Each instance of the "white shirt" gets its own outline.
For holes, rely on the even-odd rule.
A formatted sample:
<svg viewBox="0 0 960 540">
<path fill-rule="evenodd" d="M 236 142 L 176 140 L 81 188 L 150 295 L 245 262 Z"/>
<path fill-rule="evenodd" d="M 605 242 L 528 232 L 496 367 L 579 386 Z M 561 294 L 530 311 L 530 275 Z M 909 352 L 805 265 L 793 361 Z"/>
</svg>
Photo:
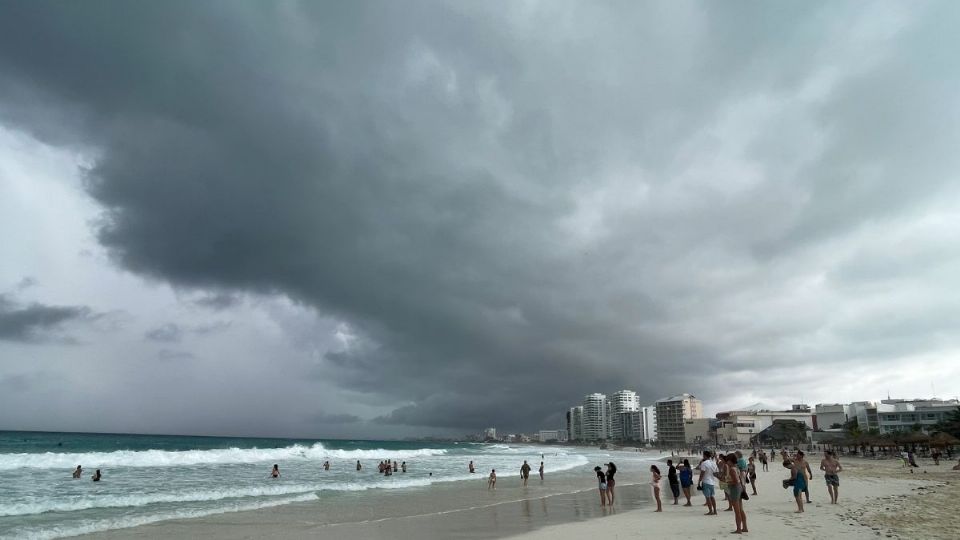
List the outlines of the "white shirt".
<svg viewBox="0 0 960 540">
<path fill-rule="evenodd" d="M 703 484 L 717 485 L 718 481 L 714 474 L 720 472 L 715 462 L 711 460 L 705 460 L 699 467 L 700 470 L 704 472 L 703 479 Z"/>
</svg>

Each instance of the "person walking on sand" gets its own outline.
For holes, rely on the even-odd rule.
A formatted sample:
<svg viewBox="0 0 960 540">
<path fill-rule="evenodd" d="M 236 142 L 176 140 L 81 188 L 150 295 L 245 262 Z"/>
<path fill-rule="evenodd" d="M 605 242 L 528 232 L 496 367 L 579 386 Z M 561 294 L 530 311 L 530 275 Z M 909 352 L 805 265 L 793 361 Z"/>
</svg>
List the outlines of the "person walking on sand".
<svg viewBox="0 0 960 540">
<path fill-rule="evenodd" d="M 843 470 L 839 461 L 833 451 L 827 450 L 824 457 L 821 462 L 820 469 L 824 471 L 824 476 L 825 480 L 831 500 L 831 504 L 838 504 L 838 492 L 840 483 L 838 473 Z"/>
<path fill-rule="evenodd" d="M 807 481 L 803 462 L 802 455 L 798 454 L 797 459 L 791 463 L 791 476 L 790 480 L 792 481 L 794 498 L 797 504 L 798 509 L 795 513 L 804 513 L 803 498 L 803 494 L 807 487 Z"/>
<path fill-rule="evenodd" d="M 703 455 L 703 459 L 699 467 L 700 473 L 698 481 L 698 485 L 702 491 L 706 500 L 708 511 L 706 515 L 717 515 L 717 510 L 715 496 L 715 488 L 718 482 L 716 475 L 718 472 L 717 464 L 712 461 L 710 451 L 704 451 Z"/>
<path fill-rule="evenodd" d="M 495 486 L 497 478 L 496 474 L 495 469 L 492 469 L 490 474 L 488 478 L 488 490 L 490 489 L 494 489 L 495 491 Z"/>
<path fill-rule="evenodd" d="M 277 464 L 274 464 L 271 473 L 271 477 L 274 478 L 279 478 L 281 475 Z"/>
<path fill-rule="evenodd" d="M 657 508 L 654 512 L 662 512 L 662 505 L 660 493 L 661 489 L 661 474 L 659 468 L 655 465 L 651 465 L 650 470 L 652 477 L 650 482 L 653 489 L 653 493 L 657 504 Z"/>
<path fill-rule="evenodd" d="M 541 482 L 543 482 L 544 478 L 544 462 L 542 461 L 541 460 L 540 465 L 538 470 Z"/>
<path fill-rule="evenodd" d="M 679 505 L 680 488 L 680 484 L 678 476 L 677 469 L 673 464 L 672 458 L 667 460 L 668 469 L 667 480 L 674 500 L 673 505 Z"/>
<path fill-rule="evenodd" d="M 598 480 L 598 484 L 599 494 L 601 502 L 601 506 L 604 507 L 606 506 L 607 500 L 606 492 L 608 488 L 606 480 L 606 476 L 602 470 L 600 466 L 595 466 L 594 469 L 595 474 Z"/>
<path fill-rule="evenodd" d="M 72 477 L 73 479 L 77 479 L 81 478 L 82 474 L 82 468 L 79 464 L 74 471 L 73 470 Z"/>
<path fill-rule="evenodd" d="M 803 491 L 806 498 L 806 503 L 811 504 L 809 489 L 809 481 L 814 477 L 808 461 L 805 459 L 805 455 L 803 451 L 799 450 L 796 453 L 797 459 L 802 463 L 804 479 L 806 480 Z"/>
<path fill-rule="evenodd" d="M 727 455 L 726 478 L 728 493 L 734 511 L 736 530 L 732 533 L 737 534 L 748 532 L 746 518 L 743 508 L 741 496 L 742 496 L 744 487 L 740 471 L 737 465 L 738 459 L 736 455 L 731 454 Z"/>
<path fill-rule="evenodd" d="M 523 486 L 527 486 L 527 484 L 531 468 L 525 459 L 524 462 L 520 470 L 520 474 L 523 481 Z"/>
<path fill-rule="evenodd" d="M 682 506 L 692 506 L 691 501 L 691 497 L 692 475 L 693 475 L 690 463 L 688 459 L 684 459 L 678 473 L 682 491 L 687 502 Z"/>
<path fill-rule="evenodd" d="M 756 465 L 754 461 L 754 457 L 751 456 L 748 461 L 747 472 L 747 477 L 752 488 L 752 495 L 757 495 L 756 483 L 757 477 L 756 469 Z"/>
<path fill-rule="evenodd" d="M 606 464 L 607 469 L 605 474 L 607 486 L 606 490 L 608 505 L 612 506 L 615 498 L 615 475 L 617 471 L 617 467 L 612 461 Z"/>
<path fill-rule="evenodd" d="M 768 460 L 766 456 L 766 453 L 761 451 L 759 454 L 759 458 L 761 465 L 762 470 L 765 472 L 769 471 L 768 466 Z"/>
</svg>

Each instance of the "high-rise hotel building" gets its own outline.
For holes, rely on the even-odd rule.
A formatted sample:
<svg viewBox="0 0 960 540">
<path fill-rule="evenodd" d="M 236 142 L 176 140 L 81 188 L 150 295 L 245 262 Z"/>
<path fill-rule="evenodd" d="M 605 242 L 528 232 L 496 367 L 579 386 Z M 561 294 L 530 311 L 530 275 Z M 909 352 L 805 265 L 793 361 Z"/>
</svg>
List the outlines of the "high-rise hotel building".
<svg viewBox="0 0 960 540">
<path fill-rule="evenodd" d="M 675 396 L 658 400 L 655 405 L 656 411 L 657 440 L 660 445 L 668 446 L 683 447 L 686 443 L 684 428 L 684 420 L 702 418 L 703 414 L 702 402 L 693 395 L 686 393 Z"/>
</svg>

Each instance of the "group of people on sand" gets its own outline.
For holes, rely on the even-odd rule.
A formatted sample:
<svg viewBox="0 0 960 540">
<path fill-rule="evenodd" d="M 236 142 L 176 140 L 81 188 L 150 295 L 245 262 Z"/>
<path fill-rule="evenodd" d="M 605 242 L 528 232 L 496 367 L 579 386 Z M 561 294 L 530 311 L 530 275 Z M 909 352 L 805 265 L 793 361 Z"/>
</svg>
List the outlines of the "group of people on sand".
<svg viewBox="0 0 960 540">
<path fill-rule="evenodd" d="M 615 477 L 617 470 L 617 466 L 612 462 L 605 464 L 606 472 L 599 466 L 594 467 L 594 471 L 598 479 L 601 506 L 612 506 L 615 499 L 615 488 L 616 482 Z"/>
<path fill-rule="evenodd" d="M 718 515 L 717 502 L 718 490 L 728 504 L 725 510 L 733 513 L 736 528 L 732 533 L 739 534 L 749 532 L 744 502 L 757 495 L 757 461 L 764 471 L 769 471 L 768 464 L 776 458 L 775 452 L 771 449 L 769 460 L 764 452 L 755 450 L 747 457 L 740 450 L 726 454 L 704 451 L 702 458 L 694 468 L 688 459 L 666 461 L 666 479 L 674 505 L 680 505 L 681 495 L 686 501 L 682 506 L 692 506 L 691 492 L 696 474 L 696 489 L 703 492 L 708 517 Z M 792 455 L 784 449 L 781 453 L 784 467 L 790 470 L 790 477 L 783 481 L 784 488 L 792 487 L 798 513 L 804 511 L 804 501 L 809 502 L 809 482 L 814 476 L 802 450 L 797 449 Z M 832 503 L 836 505 L 839 495 L 839 474 L 843 469 L 836 454 L 827 450 L 820 464 Z M 600 466 L 594 467 L 602 506 L 613 504 L 616 466 L 609 462 L 605 473 Z M 656 512 L 662 512 L 663 471 L 656 465 L 650 465 L 651 478 L 650 483 L 656 503 Z"/>
<path fill-rule="evenodd" d="M 72 474 L 72 479 L 78 479 L 82 478 L 83 469 L 81 465 L 78 465 Z M 92 479 L 93 482 L 97 482 L 101 481 L 102 475 L 100 469 L 96 469 Z"/>
</svg>

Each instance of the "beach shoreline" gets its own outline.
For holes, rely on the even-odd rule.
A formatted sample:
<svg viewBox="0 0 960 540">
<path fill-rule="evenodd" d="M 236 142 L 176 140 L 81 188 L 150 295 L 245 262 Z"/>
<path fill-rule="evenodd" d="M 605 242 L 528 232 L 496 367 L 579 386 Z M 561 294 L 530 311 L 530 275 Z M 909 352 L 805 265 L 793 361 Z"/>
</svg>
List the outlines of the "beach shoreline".
<svg viewBox="0 0 960 540">
<path fill-rule="evenodd" d="M 694 490 L 692 507 L 673 506 L 666 484 L 663 495 L 664 513 L 654 513 L 645 471 L 625 470 L 614 509 L 600 509 L 596 489 L 584 489 L 569 493 L 553 493 L 521 488 L 504 481 L 496 494 L 487 494 L 479 482 L 458 483 L 443 487 L 442 499 L 457 493 L 487 497 L 487 504 L 460 508 L 437 508 L 427 512 L 347 523 L 321 523 L 310 517 L 322 501 L 192 519 L 175 520 L 83 536 L 96 539 L 123 538 L 205 537 L 211 540 L 231 538 L 438 538 L 513 538 L 525 540 L 570 540 L 599 535 L 614 538 L 662 537 L 698 539 L 725 536 L 734 529 L 733 517 L 718 496 L 719 516 L 703 517 L 702 496 Z M 861 539 L 874 538 L 953 538 L 960 527 L 957 516 L 960 472 L 950 470 L 952 462 L 937 467 L 925 462 L 912 474 L 896 460 L 842 458 L 840 504 L 830 505 L 822 475 L 817 469 L 820 456 L 809 456 L 815 473 L 811 485 L 812 502 L 804 514 L 796 514 L 791 491 L 783 489 L 780 481 L 789 475 L 779 461 L 771 463 L 769 472 L 758 471 L 758 494 L 745 504 L 750 530 L 749 535 L 776 540 L 796 537 Z M 418 497 L 414 494 L 389 493 L 394 502 Z M 663 461 L 671 456 L 650 454 L 649 459 Z"/>
</svg>

